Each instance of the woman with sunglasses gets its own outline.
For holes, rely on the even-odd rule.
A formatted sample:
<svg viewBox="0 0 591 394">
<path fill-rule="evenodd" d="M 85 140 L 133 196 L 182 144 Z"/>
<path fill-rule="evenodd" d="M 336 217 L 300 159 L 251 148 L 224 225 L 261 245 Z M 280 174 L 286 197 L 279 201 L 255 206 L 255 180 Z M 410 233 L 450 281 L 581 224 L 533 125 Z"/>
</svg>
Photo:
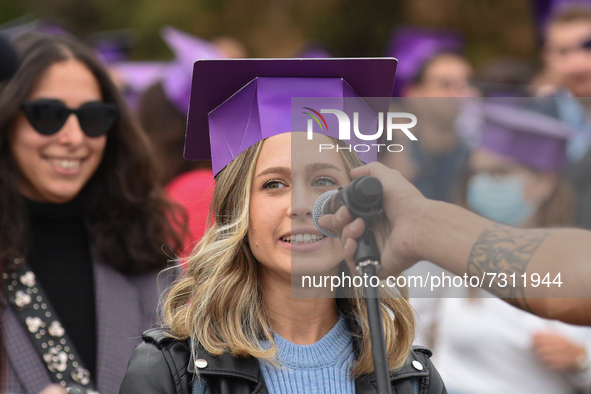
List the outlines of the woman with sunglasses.
<svg viewBox="0 0 591 394">
<path fill-rule="evenodd" d="M 181 241 L 168 220 L 172 209 L 156 183 L 157 175 L 147 138 L 131 116 L 121 95 L 91 51 L 72 37 L 29 34 L 14 39 L 21 61 L 20 67 L 12 79 L 0 84 L 0 258 L 3 268 L 5 304 L 2 317 L 4 333 L 6 391 L 12 393 L 37 393 L 52 382 L 69 387 L 82 386 L 81 392 L 90 392 L 91 387 L 103 394 L 116 393 L 124 374 L 126 363 L 141 332 L 150 327 L 158 297 L 157 272 L 166 265 L 166 256 L 161 249 L 166 243 L 177 249 Z"/>
</svg>

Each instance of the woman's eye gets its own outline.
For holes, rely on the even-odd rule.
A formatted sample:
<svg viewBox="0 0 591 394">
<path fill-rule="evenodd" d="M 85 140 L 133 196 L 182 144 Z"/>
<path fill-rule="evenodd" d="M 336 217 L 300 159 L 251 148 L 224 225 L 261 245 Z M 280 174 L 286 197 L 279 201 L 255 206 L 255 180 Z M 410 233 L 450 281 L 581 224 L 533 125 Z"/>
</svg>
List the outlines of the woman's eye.
<svg viewBox="0 0 591 394">
<path fill-rule="evenodd" d="M 268 183 L 267 181 L 263 187 L 267 189 L 274 190 L 279 189 L 285 187 L 285 186 L 286 185 L 279 181 L 269 181 Z"/>
<path fill-rule="evenodd" d="M 314 181 L 314 185 L 317 187 L 327 187 L 332 186 L 336 184 L 336 181 L 330 178 L 319 178 Z"/>
</svg>

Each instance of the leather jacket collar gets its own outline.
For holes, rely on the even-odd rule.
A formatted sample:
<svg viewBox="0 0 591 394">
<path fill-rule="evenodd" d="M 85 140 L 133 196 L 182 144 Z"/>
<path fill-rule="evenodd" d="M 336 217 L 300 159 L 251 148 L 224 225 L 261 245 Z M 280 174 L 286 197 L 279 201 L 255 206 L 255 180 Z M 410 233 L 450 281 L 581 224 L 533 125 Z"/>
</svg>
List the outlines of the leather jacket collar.
<svg viewBox="0 0 591 394">
<path fill-rule="evenodd" d="M 197 361 L 191 356 L 189 341 L 179 341 L 172 338 L 163 329 L 151 329 L 143 334 L 144 343 L 137 346 L 128 365 L 127 372 L 119 393 L 128 394 L 191 394 L 193 382 L 197 374 L 199 379 L 205 379 L 206 385 L 205 394 L 268 394 L 264 379 L 260 370 L 258 360 L 252 357 L 239 358 L 226 353 L 220 356 L 212 356 L 197 344 Z M 415 348 L 410 353 L 403 367 L 390 373 L 393 392 L 397 394 L 413 394 L 412 383 L 418 383 L 418 394 L 445 394 L 446 390 L 440 376 L 430 361 L 431 352 L 424 348 Z M 377 394 L 375 376 L 371 374 L 355 379 L 356 394 Z"/>
<path fill-rule="evenodd" d="M 207 380 L 211 377 L 222 378 L 220 377 L 245 379 L 253 383 L 255 387 L 254 393 L 267 394 L 268 392 L 263 380 L 258 361 L 254 357 L 242 358 L 237 358 L 228 353 L 218 356 L 213 356 L 205 351 L 199 347 L 197 353 L 201 364 L 206 366 L 202 368 L 197 367 L 192 353 L 190 356 L 187 371 L 192 374 L 199 373 L 199 375 Z M 410 354 L 402 368 L 390 373 L 390 378 L 392 383 L 403 380 L 407 380 L 414 377 L 419 378 L 425 378 L 429 377 L 430 372 L 425 364 L 424 357 L 420 357 L 417 353 L 422 353 L 430 357 L 432 353 L 428 349 L 424 348 L 415 347 Z M 356 393 L 361 394 L 377 393 L 377 387 L 375 375 L 371 374 L 356 379 Z M 360 345 L 358 340 L 354 339 L 354 350 Z"/>
</svg>

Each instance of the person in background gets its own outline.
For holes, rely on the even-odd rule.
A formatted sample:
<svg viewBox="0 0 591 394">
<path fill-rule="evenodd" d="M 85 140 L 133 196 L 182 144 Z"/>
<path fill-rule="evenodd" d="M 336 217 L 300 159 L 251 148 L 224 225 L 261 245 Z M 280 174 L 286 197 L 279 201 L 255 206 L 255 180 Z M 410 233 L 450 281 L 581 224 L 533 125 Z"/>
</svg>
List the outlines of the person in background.
<svg viewBox="0 0 591 394">
<path fill-rule="evenodd" d="M 18 69 L 19 65 L 18 56 L 13 46 L 6 37 L 0 34 L 0 57 L 4 60 L 0 73 L 0 82 L 10 79 Z M 38 394 L 66 394 L 66 391 L 60 385 L 50 385 Z M 0 355 L 0 369 L 4 370 L 3 365 L 5 357 L 3 349 Z M 4 387 L 4 382 L 3 377 L 0 377 L 0 387 Z M 3 269 L 2 265 L 0 263 L 0 274 L 2 273 Z"/>
<path fill-rule="evenodd" d="M 559 117 L 580 131 L 569 140 L 567 147 L 569 163 L 578 163 L 587 152 L 591 144 L 591 129 L 589 125 L 589 109 L 591 105 L 587 97 L 591 97 L 591 3 L 587 1 L 551 1 L 551 6 L 542 20 L 544 37 L 544 44 L 542 50 L 546 74 L 550 75 L 550 80 L 554 82 L 552 94 L 560 98 L 574 98 L 557 100 L 557 108 Z"/>
<path fill-rule="evenodd" d="M 30 33 L 16 37 L 14 41 L 21 64 L 13 78 L 0 84 L 0 260 L 3 272 L 5 306 L 2 311 L 5 392 L 36 394 L 53 381 L 65 385 L 94 383 L 102 394 L 116 393 L 123 377 L 126 359 L 131 353 L 141 332 L 152 325 L 160 292 L 157 273 L 168 264 L 162 245 L 178 251 L 182 236 L 175 231 L 181 225 L 168 222 L 176 211 L 156 182 L 156 170 L 148 138 L 133 118 L 122 96 L 90 49 L 72 37 Z M 161 285 L 166 286 L 167 278 L 161 275 Z"/>
<path fill-rule="evenodd" d="M 385 152 L 380 161 L 392 168 L 397 169 L 415 185 L 426 197 L 446 201 L 452 201 L 451 192 L 468 153 L 468 148 L 457 134 L 455 123 L 460 102 L 457 97 L 471 97 L 477 94 L 469 83 L 472 73 L 472 68 L 466 59 L 460 54 L 462 43 L 461 38 L 452 32 L 411 28 L 404 28 L 395 32 L 389 53 L 401 62 L 394 93 L 404 96 L 399 102 L 395 101 L 391 112 L 411 112 L 421 121 L 412 129 L 418 140 L 409 145 L 406 141 L 396 141 L 404 147 L 404 151 L 395 153 Z"/>
<path fill-rule="evenodd" d="M 565 173 L 577 191 L 578 203 L 576 223 L 580 227 L 591 229 L 591 180 L 588 169 L 591 162 L 591 122 L 590 118 L 591 104 L 591 56 L 591 2 L 580 0 L 554 0 L 540 5 L 546 5 L 537 10 L 543 41 L 542 53 L 545 67 L 541 75 L 534 83 L 539 95 L 554 96 L 557 116 L 577 130 L 568 141 L 567 150 L 569 165 Z"/>
<path fill-rule="evenodd" d="M 565 92 L 575 97 L 591 97 L 591 67 L 589 63 L 591 56 L 587 43 L 591 38 L 591 5 L 590 1 L 570 0 L 555 0 L 549 2 L 549 7 L 544 14 L 538 16 L 541 27 L 543 38 L 542 54 L 545 68 L 543 72 L 548 75 L 547 79 L 553 83 L 553 89 L 555 93 Z M 569 161 L 577 158 L 569 151 Z"/>
<path fill-rule="evenodd" d="M 141 97 L 138 112 L 140 122 L 153 142 L 162 172 L 160 181 L 162 185 L 166 185 L 178 175 L 199 167 L 203 168 L 204 164 L 184 160 L 183 155 L 187 112 L 189 108 L 190 92 L 190 83 L 193 70 L 193 63 L 199 59 L 209 59 L 222 58 L 223 54 L 215 45 L 174 28 L 167 26 L 162 29 L 161 36 L 175 55 L 175 59 L 171 61 L 161 75 L 144 93 Z"/>
<path fill-rule="evenodd" d="M 187 254 L 201 238 L 207 226 L 209 206 L 213 191 L 214 181 L 209 162 L 189 161 L 183 158 L 187 111 L 189 107 L 191 79 L 194 61 L 200 59 L 224 58 L 225 56 L 218 46 L 171 27 L 164 27 L 161 36 L 176 56 L 157 82 L 150 86 L 141 97 L 138 114 L 140 121 L 154 145 L 161 170 L 160 182 L 166 189 L 167 193 L 172 200 L 179 203 L 186 209 L 188 218 L 188 232 L 181 254 Z"/>
<path fill-rule="evenodd" d="M 432 330 L 422 337 L 431 337 L 434 354 L 449 392 L 465 394 L 511 392 L 549 394 L 588 392 L 591 388 L 591 371 L 588 366 L 588 354 L 591 349 L 591 329 L 573 326 L 537 317 L 513 307 L 479 289 L 462 289 L 461 293 L 439 294 L 439 298 L 430 300 L 432 310 L 431 321 L 423 319 L 424 329 Z M 481 143 L 472 153 L 459 188 L 459 204 L 480 215 L 499 223 L 524 228 L 563 227 L 572 226 L 574 222 L 574 193 L 570 185 L 560 174 L 566 164 L 565 145 L 573 130 L 545 114 L 517 107 L 515 102 L 502 104 L 488 102 L 483 105 L 483 127 Z M 531 100 L 520 99 L 524 103 Z"/>
</svg>

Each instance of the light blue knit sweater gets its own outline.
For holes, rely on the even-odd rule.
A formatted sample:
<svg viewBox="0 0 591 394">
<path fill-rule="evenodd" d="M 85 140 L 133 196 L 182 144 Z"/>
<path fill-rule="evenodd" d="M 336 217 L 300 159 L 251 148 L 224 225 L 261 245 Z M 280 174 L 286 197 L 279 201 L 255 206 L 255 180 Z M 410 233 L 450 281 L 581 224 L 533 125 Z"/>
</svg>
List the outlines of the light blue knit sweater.
<svg viewBox="0 0 591 394">
<path fill-rule="evenodd" d="M 352 340 L 345 320 L 342 316 L 335 326 L 319 341 L 311 345 L 301 345 L 293 344 L 275 333 L 274 340 L 278 350 L 277 359 L 282 367 L 277 368 L 266 362 L 259 362 L 261 371 L 270 394 L 305 394 L 310 393 L 323 394 L 355 394 L 355 383 L 350 376 L 350 368 L 354 361 L 354 356 Z M 193 387 L 193 394 L 203 394 L 205 389 L 205 381 L 196 381 Z"/>
</svg>

